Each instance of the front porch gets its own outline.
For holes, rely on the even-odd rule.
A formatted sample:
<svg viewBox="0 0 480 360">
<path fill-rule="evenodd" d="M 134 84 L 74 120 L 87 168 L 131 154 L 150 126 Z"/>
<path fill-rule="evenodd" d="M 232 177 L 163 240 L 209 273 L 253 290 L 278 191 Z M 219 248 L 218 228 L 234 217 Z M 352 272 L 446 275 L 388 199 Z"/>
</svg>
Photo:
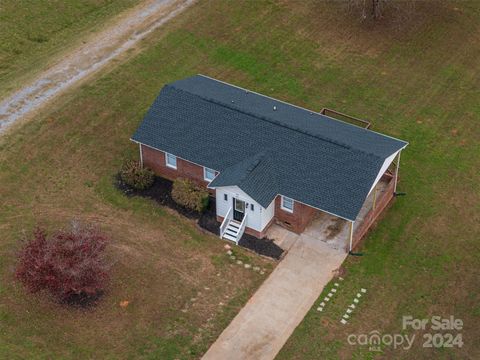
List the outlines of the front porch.
<svg viewBox="0 0 480 360">
<path fill-rule="evenodd" d="M 378 183 L 368 196 L 357 218 L 353 223 L 322 211 L 318 210 L 315 217 L 303 233 L 299 234 L 294 233 L 277 224 L 273 224 L 268 230 L 266 236 L 274 241 L 278 246 L 287 251 L 295 243 L 298 238 L 304 238 L 310 240 L 321 241 L 330 247 L 336 250 L 348 252 L 357 249 L 361 241 L 394 197 L 395 178 L 387 171 Z"/>
</svg>

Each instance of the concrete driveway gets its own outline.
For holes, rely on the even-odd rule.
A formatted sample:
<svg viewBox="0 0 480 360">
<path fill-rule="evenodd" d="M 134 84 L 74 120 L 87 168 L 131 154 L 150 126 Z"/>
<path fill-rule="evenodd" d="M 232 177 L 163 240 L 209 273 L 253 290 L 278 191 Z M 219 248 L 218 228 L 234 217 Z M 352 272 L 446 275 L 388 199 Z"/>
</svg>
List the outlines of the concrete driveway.
<svg viewBox="0 0 480 360">
<path fill-rule="evenodd" d="M 204 356 L 205 360 L 220 360 L 273 359 L 302 320 L 333 275 L 333 271 L 339 267 L 347 256 L 345 252 L 333 249 L 320 240 L 305 236 L 289 233 L 284 241 L 290 244 L 290 250 L 281 262 L 211 347 Z"/>
</svg>

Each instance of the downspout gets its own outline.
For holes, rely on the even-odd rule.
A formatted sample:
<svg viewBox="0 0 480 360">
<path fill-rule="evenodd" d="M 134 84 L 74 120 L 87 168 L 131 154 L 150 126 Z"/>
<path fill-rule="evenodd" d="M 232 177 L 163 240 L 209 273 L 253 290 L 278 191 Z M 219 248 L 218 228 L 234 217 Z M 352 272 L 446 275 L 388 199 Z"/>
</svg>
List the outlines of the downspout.
<svg viewBox="0 0 480 360">
<path fill-rule="evenodd" d="M 397 163 L 395 169 L 394 187 L 394 194 L 396 194 L 397 185 L 398 179 L 398 174 L 399 170 L 400 160 L 401 150 L 398 155 Z"/>
<path fill-rule="evenodd" d="M 140 159 L 140 163 L 142 169 L 143 167 L 143 157 L 142 150 L 142 146 L 139 142 L 139 147 Z"/>
<path fill-rule="evenodd" d="M 352 250 L 353 236 L 353 226 L 354 222 L 352 220 L 350 223 L 349 242 L 349 252 L 350 254 Z"/>
</svg>

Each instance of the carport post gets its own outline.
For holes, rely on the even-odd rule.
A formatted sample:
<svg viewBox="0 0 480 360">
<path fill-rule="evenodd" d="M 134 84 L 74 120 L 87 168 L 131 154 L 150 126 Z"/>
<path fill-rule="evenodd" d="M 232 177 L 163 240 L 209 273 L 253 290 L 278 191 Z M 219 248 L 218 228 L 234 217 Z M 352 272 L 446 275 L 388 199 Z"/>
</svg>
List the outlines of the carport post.
<svg viewBox="0 0 480 360">
<path fill-rule="evenodd" d="M 350 221 L 350 230 L 349 235 L 350 239 L 349 240 L 349 252 L 353 251 L 352 250 L 353 234 L 353 227 L 354 221 Z"/>
<path fill-rule="evenodd" d="M 394 195 L 396 192 L 398 178 L 398 176 L 400 161 L 400 157 L 401 151 L 399 151 L 398 156 L 397 163 L 395 169 L 394 186 Z"/>
</svg>

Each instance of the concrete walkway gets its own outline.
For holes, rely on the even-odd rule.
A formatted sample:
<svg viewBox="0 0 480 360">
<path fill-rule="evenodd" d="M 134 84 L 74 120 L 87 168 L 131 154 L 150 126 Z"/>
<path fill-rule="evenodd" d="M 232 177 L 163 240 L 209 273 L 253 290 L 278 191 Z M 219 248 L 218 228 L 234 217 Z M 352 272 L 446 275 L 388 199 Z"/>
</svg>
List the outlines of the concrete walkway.
<svg viewBox="0 0 480 360">
<path fill-rule="evenodd" d="M 339 267 L 347 256 L 344 252 L 333 249 L 320 240 L 305 236 L 288 233 L 289 239 L 283 239 L 292 245 L 289 251 L 285 257 L 216 341 L 204 356 L 204 360 L 254 360 L 274 359 L 274 358 L 321 293 L 324 287 L 333 276 L 333 271 Z"/>
</svg>

